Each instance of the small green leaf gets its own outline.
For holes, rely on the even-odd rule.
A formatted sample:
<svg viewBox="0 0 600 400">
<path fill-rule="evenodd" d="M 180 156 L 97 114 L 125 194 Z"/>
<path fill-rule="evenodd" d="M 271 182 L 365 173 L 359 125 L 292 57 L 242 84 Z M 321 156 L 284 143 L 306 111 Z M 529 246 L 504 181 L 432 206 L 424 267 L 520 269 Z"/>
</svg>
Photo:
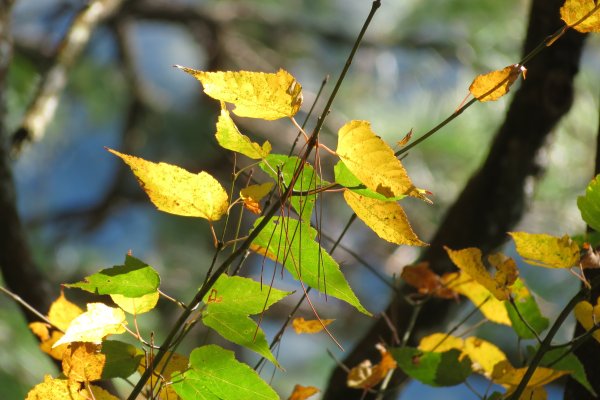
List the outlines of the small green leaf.
<svg viewBox="0 0 600 400">
<path fill-rule="evenodd" d="M 64 285 L 71 288 L 78 288 L 93 293 L 102 295 L 111 294 L 119 294 L 128 297 L 139 297 L 156 291 L 160 283 L 160 278 L 157 272 L 151 267 L 138 259 L 128 255 L 126 257 L 124 265 L 116 266 L 110 268 L 104 269 L 97 273 L 87 277 L 83 281 L 71 284 Z"/>
<path fill-rule="evenodd" d="M 592 228 L 596 231 L 600 232 L 600 175 L 598 175 L 588 184 L 585 195 L 577 198 L 577 205 L 581 213 L 582 219 Z"/>
<path fill-rule="evenodd" d="M 347 302 L 361 312 L 367 315 L 371 315 L 361 304 L 349 285 L 336 262 L 314 239 L 318 232 L 309 225 L 301 223 L 297 219 L 280 217 L 273 218 L 257 236 L 254 240 L 252 245 L 257 251 L 267 255 L 283 265 L 295 279 L 301 280 L 308 285 L 331 296 Z M 262 217 L 255 222 L 255 227 L 262 222 Z"/>
<path fill-rule="evenodd" d="M 598 397 L 587 378 L 583 365 L 575 355 L 566 348 L 558 348 L 556 349 L 552 349 L 545 353 L 540 363 L 541 366 L 547 366 L 552 368 L 552 369 L 564 371 L 570 371 L 572 377 L 591 393 L 594 397 Z"/>
<path fill-rule="evenodd" d="M 402 199 L 407 196 L 387 197 L 368 188 L 352 173 L 342 161 L 339 161 L 334 167 L 335 180 L 339 185 L 343 186 L 360 195 L 383 201 L 397 201 Z"/>
<path fill-rule="evenodd" d="M 238 152 L 252 159 L 263 159 L 271 152 L 271 144 L 267 141 L 261 146 L 258 144 L 253 142 L 246 136 L 240 133 L 223 102 L 222 104 L 222 109 L 216 127 L 217 131 L 215 135 L 218 142 L 223 148 L 237 152 Z"/>
<path fill-rule="evenodd" d="M 112 340 L 106 340 L 102 342 L 101 353 L 106 356 L 106 361 L 102 373 L 102 379 L 123 378 L 127 378 L 135 372 L 143 356 L 143 354 L 137 351 L 135 346 L 124 342 Z"/>
<path fill-rule="evenodd" d="M 295 171 L 300 162 L 299 158 L 294 156 L 290 157 L 279 154 L 270 154 L 259 164 L 261 169 L 277 182 L 279 182 L 278 171 L 280 169 L 285 187 L 289 186 Z M 327 184 L 327 182 L 321 180 L 311 165 L 306 164 L 299 178 L 294 185 L 294 190 L 304 192 L 315 189 L 319 186 Z M 309 221 L 316 201 L 316 194 L 300 196 L 292 196 L 290 202 L 295 211 L 300 215 L 302 220 Z"/>
<path fill-rule="evenodd" d="M 519 316 L 520 315 L 538 335 L 549 327 L 549 320 L 542 315 L 535 299 L 529 291 L 522 280 L 519 277 L 511 287 L 514 303 L 520 313 L 518 313 L 510 302 L 504 302 L 513 328 L 519 337 L 526 339 L 534 339 L 535 336 Z"/>
<path fill-rule="evenodd" d="M 274 400 L 279 398 L 276 392 L 251 368 L 247 365 L 239 362 L 234 358 L 234 353 L 215 345 L 209 345 L 194 349 L 190 356 L 190 363 L 191 369 L 173 378 L 173 386 L 176 392 L 185 399 L 213 399 L 217 398 L 225 400 L 244 400 L 248 399 L 259 400 Z M 211 393 L 213 397 L 209 396 L 207 392 Z"/>
<path fill-rule="evenodd" d="M 416 348 L 408 347 L 394 348 L 390 350 L 397 362 L 399 367 L 409 376 L 425 384 L 432 386 L 452 386 L 457 385 L 465 381 L 472 373 L 471 364 L 471 360 L 465 356 L 461 358 L 461 351 L 454 349 L 444 352 L 439 353 L 422 351 Z"/>
</svg>

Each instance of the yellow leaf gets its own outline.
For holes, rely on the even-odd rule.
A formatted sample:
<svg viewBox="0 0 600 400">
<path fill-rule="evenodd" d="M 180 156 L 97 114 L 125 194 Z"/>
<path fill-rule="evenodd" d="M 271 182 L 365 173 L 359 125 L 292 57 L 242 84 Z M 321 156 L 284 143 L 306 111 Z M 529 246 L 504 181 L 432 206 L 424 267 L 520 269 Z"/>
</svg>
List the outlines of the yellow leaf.
<svg viewBox="0 0 600 400">
<path fill-rule="evenodd" d="M 452 261 L 458 268 L 487 289 L 497 299 L 502 301 L 507 300 L 510 294 L 510 290 L 508 285 L 512 285 L 518 274 L 515 263 L 506 261 L 501 262 L 497 255 L 491 259 L 497 263 L 495 267 L 500 268 L 494 279 L 488 272 L 482 261 L 482 255 L 480 250 L 476 248 L 468 248 L 457 251 L 444 247 Z"/>
<path fill-rule="evenodd" d="M 49 375 L 44 376 L 44 382 L 37 385 L 28 392 L 26 400 L 86 400 L 86 398 L 78 393 L 80 389 L 80 384 L 76 382 L 70 382 L 65 379 L 54 379 Z"/>
<path fill-rule="evenodd" d="M 595 0 L 566 0 L 560 11 L 561 17 L 567 25 L 582 33 L 591 32 L 600 32 L 600 11 L 599 13 L 600 4 L 595 4 Z"/>
<path fill-rule="evenodd" d="M 381 362 L 372 367 L 370 360 L 366 360 L 350 370 L 347 377 L 347 383 L 348 387 L 360 389 L 369 389 L 380 383 L 385 377 L 389 371 L 396 368 L 397 364 L 395 360 L 387 350 L 380 343 L 375 347 L 380 351 L 381 357 Z"/>
<path fill-rule="evenodd" d="M 106 355 L 100 352 L 100 345 L 90 343 L 74 342 L 69 344 L 68 348 L 63 355 L 62 364 L 63 373 L 68 377 L 70 381 L 83 382 L 88 382 L 101 379 L 103 369 L 106 362 Z"/>
<path fill-rule="evenodd" d="M 301 385 L 297 384 L 296 384 L 292 393 L 288 398 L 288 400 L 305 400 L 317 393 L 321 391 L 315 387 L 311 386 L 305 387 Z"/>
<path fill-rule="evenodd" d="M 513 392 L 522 380 L 528 368 L 527 367 L 519 368 L 514 368 L 507 360 L 496 364 L 492 376 L 492 382 L 508 387 L 508 393 Z M 550 368 L 542 367 L 537 367 L 527 385 L 527 388 L 541 387 L 571 372 L 565 371 L 554 370 Z"/>
<path fill-rule="evenodd" d="M 285 117 L 292 117 L 297 113 L 302 103 L 301 86 L 292 75 L 282 69 L 275 73 L 251 72 L 247 71 L 231 72 L 206 72 L 180 66 L 176 67 L 193 76 L 201 82 L 205 93 L 212 98 L 234 104 L 236 108 L 232 111 L 237 115 L 243 117 L 261 118 L 267 120 L 274 120 Z"/>
<path fill-rule="evenodd" d="M 450 289 L 454 290 L 459 293 L 470 299 L 473 304 L 480 307 L 480 310 L 486 318 L 493 322 L 506 325 L 511 326 L 511 322 L 503 302 L 495 298 L 488 289 L 483 286 L 466 273 L 456 272 L 455 273 L 447 274 L 442 277 L 443 283 Z"/>
<path fill-rule="evenodd" d="M 462 351 L 464 347 L 464 343 L 463 339 L 454 336 L 441 333 L 435 333 L 422 338 L 419 344 L 418 348 L 423 351 L 434 352 L 444 352 L 448 351 L 452 349 L 456 349 Z"/>
<path fill-rule="evenodd" d="M 166 385 L 166 383 L 170 382 L 172 375 L 176 372 L 182 372 L 188 369 L 189 363 L 188 358 L 178 353 L 167 352 L 167 353 L 155 367 L 153 374 L 153 378 L 146 384 L 146 387 L 155 386 L 157 381 L 162 381 L 163 385 L 159 393 L 158 399 L 168 400 L 175 399 L 179 399 L 175 391 L 173 390 L 171 385 Z M 147 367 L 143 360 L 137 369 L 142 375 Z"/>
<path fill-rule="evenodd" d="M 273 186 L 273 182 L 268 182 L 263 184 L 257 185 L 251 185 L 245 188 L 240 190 L 240 196 L 244 202 L 244 205 L 247 209 L 256 214 L 260 214 L 261 212 L 260 202 L 271 190 Z"/>
<path fill-rule="evenodd" d="M 586 301 L 579 302 L 574 309 L 574 314 L 578 322 L 583 326 L 586 331 L 589 331 L 594 326 L 594 322 L 600 321 L 600 296 L 597 300 L 597 305 L 593 306 L 592 304 Z M 592 335 L 600 343 L 600 330 L 596 330 Z"/>
<path fill-rule="evenodd" d="M 561 238 L 552 236 L 545 234 L 531 234 L 523 232 L 509 232 L 515 243 L 517 253 L 528 263 L 534 265 L 550 268 L 568 268 L 579 265 L 580 253 L 579 247 L 567 234 Z"/>
<path fill-rule="evenodd" d="M 140 297 L 132 298 L 117 294 L 110 295 L 111 299 L 123 310 L 128 313 L 135 315 L 138 315 L 152 310 L 156 305 L 160 296 L 158 292 L 159 291 L 147 294 Z"/>
<path fill-rule="evenodd" d="M 344 198 L 348 204 L 361 220 L 375 232 L 379 237 L 392 243 L 403 245 L 424 246 L 428 244 L 421 241 L 413 231 L 407 218 L 401 206 L 395 202 L 387 202 L 360 195 L 347 189 L 344 192 Z"/>
<path fill-rule="evenodd" d="M 63 343 L 78 342 L 87 342 L 100 344 L 105 336 L 112 334 L 119 334 L 125 332 L 124 324 L 126 326 L 125 314 L 121 309 L 117 308 L 109 307 L 102 303 L 89 303 L 87 306 L 87 311 L 74 319 L 71 323 L 66 331 L 64 336 L 53 345 L 53 348 Z"/>
<path fill-rule="evenodd" d="M 48 315 L 48 319 L 56 326 L 62 330 L 65 331 L 73 319 L 83 313 L 82 309 L 73 303 L 67 300 L 62 291 L 59 298 L 53 302 L 49 310 Z"/>
<path fill-rule="evenodd" d="M 512 85 L 517 79 L 522 72 L 525 76 L 525 68 L 517 64 L 508 66 L 501 70 L 494 71 L 486 74 L 478 75 L 471 84 L 469 88 L 470 93 L 481 102 L 496 100 L 507 93 Z"/>
<path fill-rule="evenodd" d="M 210 175 L 203 171 L 197 174 L 193 174 L 179 167 L 165 163 L 155 163 L 133 156 L 123 154 L 111 149 L 106 149 L 110 152 L 122 159 L 132 170 L 150 199 L 159 210 L 176 215 L 205 218 L 210 221 L 218 221 L 228 210 L 228 195 L 219 182 Z"/>
<path fill-rule="evenodd" d="M 354 120 L 347 123 L 338 131 L 338 146 L 336 152 L 350 171 L 368 188 L 389 198 L 407 196 L 412 196 L 430 202 L 424 195 L 424 191 L 415 187 L 406 172 L 401 162 L 395 157 L 394 152 L 387 144 L 372 131 L 369 121 Z"/>
<path fill-rule="evenodd" d="M 216 125 L 217 131 L 215 135 L 218 142 L 223 148 L 244 154 L 246 156 L 252 159 L 263 159 L 271 152 L 271 144 L 266 140 L 262 147 L 258 144 L 253 142 L 246 136 L 240 133 L 234 122 L 231 118 L 228 111 L 225 107 L 224 102 L 222 105 L 221 114 Z"/>
<path fill-rule="evenodd" d="M 463 351 L 469 356 L 473 363 L 473 369 L 477 372 L 483 373 L 486 377 L 491 378 L 494 368 L 494 366 L 503 361 L 507 360 L 506 355 L 496 346 L 492 343 L 476 337 L 470 337 L 464 340 L 464 347 Z"/>
<path fill-rule="evenodd" d="M 324 329 L 324 327 L 332 323 L 334 319 L 309 320 L 306 320 L 302 317 L 293 319 L 292 325 L 296 333 L 299 334 L 305 333 L 310 334 L 318 333 Z"/>
</svg>

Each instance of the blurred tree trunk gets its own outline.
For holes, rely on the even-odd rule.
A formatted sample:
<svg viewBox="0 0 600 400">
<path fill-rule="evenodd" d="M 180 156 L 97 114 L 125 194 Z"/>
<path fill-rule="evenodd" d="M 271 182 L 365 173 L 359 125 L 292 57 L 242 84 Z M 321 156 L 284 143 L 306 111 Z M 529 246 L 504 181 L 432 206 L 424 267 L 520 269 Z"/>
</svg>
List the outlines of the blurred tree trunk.
<svg viewBox="0 0 600 400">
<path fill-rule="evenodd" d="M 484 164 L 471 178 L 456 201 L 450 208 L 422 259 L 429 262 L 432 269 L 438 273 L 447 272 L 453 268 L 442 246 L 446 245 L 455 249 L 476 246 L 486 253 L 502 245 L 506 240 L 506 232 L 511 230 L 523 215 L 526 207 L 526 196 L 525 185 L 527 181 L 540 175 L 544 168 L 536 160 L 537 153 L 556 124 L 570 108 L 573 98 L 573 81 L 578 69 L 585 36 L 571 30 L 552 46 L 546 49 L 528 64 L 527 78 L 515 94 L 503 123 L 496 135 Z M 558 12 L 565 0 L 532 0 L 527 32 L 523 47 L 523 54 L 528 53 L 552 33 L 563 25 Z M 375 362 L 380 358 L 374 344 L 382 340 L 392 344 L 390 330 L 381 318 L 356 346 L 343 362 L 351 368 L 367 358 Z M 413 337 L 424 331 L 431 331 L 442 322 L 450 309 L 451 302 L 429 301 L 419 315 Z M 331 375 L 324 399 L 361 399 L 363 391 L 346 388 L 346 373 L 338 366 Z M 397 297 L 388 307 L 387 312 L 400 333 L 405 331 L 412 308 L 403 298 Z M 394 398 L 407 377 L 397 370 L 388 388 L 394 388 L 386 398 Z"/>
</svg>

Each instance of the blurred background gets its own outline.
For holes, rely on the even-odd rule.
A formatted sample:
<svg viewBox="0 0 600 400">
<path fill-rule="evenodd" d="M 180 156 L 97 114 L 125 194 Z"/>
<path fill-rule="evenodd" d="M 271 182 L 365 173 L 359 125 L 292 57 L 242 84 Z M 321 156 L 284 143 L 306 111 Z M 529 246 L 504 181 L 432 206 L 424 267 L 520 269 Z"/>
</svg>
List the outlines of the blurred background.
<svg viewBox="0 0 600 400">
<path fill-rule="evenodd" d="M 289 70 L 303 86 L 304 104 L 297 120 L 303 121 L 326 75 L 331 77 L 306 127 L 313 127 L 372 4 L 367 0 L 211 1 L 200 0 L 126 1 L 121 10 L 94 31 L 87 47 L 71 69 L 55 115 L 42 140 L 26 146 L 12 159 L 20 213 L 35 259 L 58 292 L 60 283 L 74 282 L 102 268 L 122 263 L 128 250 L 160 271 L 163 291 L 187 303 L 201 283 L 214 252 L 207 222 L 160 213 L 148 200 L 129 171 L 102 147 L 106 146 L 151 160 L 173 163 L 192 171 L 206 170 L 229 187 L 234 157 L 217 145 L 214 135 L 219 103 L 203 95 L 199 82 L 171 65 L 178 64 L 202 70 Z M 474 76 L 518 62 L 526 26 L 529 1 L 405 0 L 401 2 L 384 1 L 356 57 L 322 133 L 322 142 L 335 149 L 337 130 L 350 119 L 371 120 L 374 131 L 393 146 L 412 128 L 416 138 L 454 112 L 466 95 Z M 597 130 L 600 58 L 600 39 L 590 36 L 577 82 L 576 102 L 541 154 L 549 169 L 534 190 L 529 211 L 519 227 L 525 231 L 558 235 L 582 233 L 584 227 L 575 203 L 593 174 L 595 134 Z M 425 242 L 432 236 L 441 217 L 486 154 L 491 137 L 502 120 L 509 98 L 473 106 L 455 121 L 411 152 L 403 161 L 415 185 L 433 192 L 433 206 L 408 199 L 402 203 L 416 232 Z M 77 0 L 18 0 L 13 10 L 12 27 L 15 49 L 9 76 L 7 132 L 15 132 L 44 72 L 50 67 L 55 49 L 85 2 Z M 57 370 L 39 349 L 15 303 L 0 296 L 0 385 L 4 399 L 23 398 L 29 389 Z M 286 398 L 296 383 L 323 388 L 335 361 L 325 351 L 329 349 L 342 359 L 343 355 L 326 335 L 298 335 L 288 330 L 277 355 L 286 372 L 266 366 L 261 373 Z M 393 246 L 378 239 L 363 223 L 355 223 L 342 242 L 390 280 L 418 256 L 419 249 Z M 579 285 L 566 271 L 541 271 L 523 264 L 522 276 L 538 296 L 543 311 L 552 319 Z M 391 294 L 387 286 L 343 249 L 334 254 L 360 300 L 373 314 L 385 309 Z M 347 305 L 314 293 L 313 298 L 322 317 L 337 319 L 331 330 L 348 349 L 373 322 Z M 256 141 L 270 140 L 276 153 L 287 153 L 298 131 L 287 121 L 268 122 L 236 118 L 241 131 Z M 323 195 L 320 209 L 323 232 L 332 237 L 339 235 L 351 213 L 336 193 Z M 298 292 L 268 312 L 262 325 L 270 339 L 301 295 L 300 285 L 278 274 L 274 286 Z M 159 343 L 176 314 L 174 306 L 162 301 L 159 310 L 139 317 L 142 330 L 154 332 Z M 480 328 L 479 335 L 499 342 L 507 352 L 515 352 L 516 336 L 493 336 L 497 327 L 487 324 Z M 183 345 L 182 353 L 211 340 L 229 346 L 199 326 Z M 438 392 L 413 384 L 402 397 L 436 398 Z M 260 279 L 262 259 L 252 255 L 242 273 Z M 325 180 L 333 177 L 331 157 L 321 151 Z M 239 349 L 238 356 L 253 366 L 258 359 L 255 354 Z M 464 387 L 456 388 L 456 399 L 476 398 Z M 269 280 L 274 266 L 267 263 L 264 274 Z M 77 301 L 79 293 L 68 289 L 66 296 Z M 311 310 L 302 308 L 298 316 L 311 317 Z M 252 224 L 252 216 L 247 216 L 244 230 Z M 567 326 L 561 338 L 572 334 Z M 454 395 L 444 388 L 445 399 Z"/>
</svg>

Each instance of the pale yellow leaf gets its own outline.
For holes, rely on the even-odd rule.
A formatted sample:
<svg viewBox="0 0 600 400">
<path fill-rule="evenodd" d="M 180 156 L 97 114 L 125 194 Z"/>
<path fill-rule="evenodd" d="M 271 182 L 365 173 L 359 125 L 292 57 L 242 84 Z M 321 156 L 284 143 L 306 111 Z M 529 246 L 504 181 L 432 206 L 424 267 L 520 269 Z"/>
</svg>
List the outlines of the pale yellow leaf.
<svg viewBox="0 0 600 400">
<path fill-rule="evenodd" d="M 509 92 L 509 90 L 512 85 L 517 79 L 522 72 L 525 76 L 525 68 L 517 64 L 503 68 L 502 70 L 493 71 L 486 74 L 478 75 L 470 85 L 469 90 L 473 96 L 482 102 L 496 100 Z"/>
<path fill-rule="evenodd" d="M 464 353 L 467 354 L 473 363 L 473 369 L 489 378 L 491 377 L 494 370 L 495 365 L 508 359 L 504 353 L 497 346 L 492 343 L 476 337 L 470 337 L 464 340 Z"/>
<path fill-rule="evenodd" d="M 105 336 L 112 334 L 119 334 L 125 332 L 126 321 L 124 312 L 120 309 L 107 306 L 102 303 L 87 303 L 87 311 L 75 318 L 71 323 L 66 331 L 64 336 L 53 345 L 53 348 L 63 343 L 78 342 L 87 342 L 100 344 Z"/>
<path fill-rule="evenodd" d="M 443 333 L 435 333 L 422 338 L 418 346 L 419 349 L 423 351 L 434 352 L 444 352 L 448 351 L 452 349 L 456 349 L 462 351 L 464 347 L 464 343 L 463 339 L 450 335 Z"/>
<path fill-rule="evenodd" d="M 593 327 L 595 322 L 598 323 L 600 322 L 600 296 L 597 300 L 597 304 L 594 306 L 590 303 L 586 301 L 579 302 L 574 309 L 574 314 L 577 320 L 583 327 L 587 332 Z M 592 335 L 600 343 L 600 330 L 596 330 Z"/>
<path fill-rule="evenodd" d="M 117 294 L 110 295 L 112 300 L 118 305 L 121 309 L 130 314 L 137 315 L 151 311 L 156 305 L 160 296 L 158 292 L 152 292 L 154 293 L 149 293 L 140 297 L 133 298 Z"/>
<path fill-rule="evenodd" d="M 128 164 L 138 179 L 142 187 L 156 207 L 162 211 L 177 215 L 205 218 L 210 221 L 218 221 L 228 210 L 228 195 L 219 182 L 209 174 L 203 171 L 197 174 L 191 173 L 177 166 L 165 163 L 155 163 L 134 156 L 123 154 L 111 149 L 106 149 Z"/>
<path fill-rule="evenodd" d="M 366 121 L 355 120 L 347 123 L 338 131 L 338 146 L 336 152 L 350 171 L 368 188 L 388 198 L 407 196 L 412 196 L 428 201 L 424 194 L 424 190 L 418 189 L 414 186 L 402 164 L 395 156 L 393 150 L 371 130 L 370 122 Z"/>
<path fill-rule="evenodd" d="M 240 133 L 234 122 L 231 118 L 228 111 L 225 107 L 224 103 L 222 103 L 221 115 L 219 117 L 216 127 L 217 131 L 215 135 L 218 142 L 223 148 L 244 154 L 246 156 L 252 159 L 263 159 L 271 152 L 271 144 L 267 141 L 261 146 L 257 143 L 252 142 L 248 137 Z"/>
<path fill-rule="evenodd" d="M 192 75 L 202 83 L 205 93 L 212 98 L 234 104 L 236 108 L 232 111 L 238 116 L 273 120 L 285 117 L 292 117 L 297 113 L 302 103 L 301 86 L 292 75 L 282 69 L 275 73 L 252 72 L 246 71 L 230 72 L 206 72 L 180 66 L 176 66 L 185 72 Z"/>
<path fill-rule="evenodd" d="M 578 265 L 580 257 L 580 248 L 567 234 L 560 238 L 545 234 L 532 234 L 524 232 L 509 232 L 515 243 L 517 253 L 528 263 L 534 265 L 550 268 L 569 268 Z"/>
<path fill-rule="evenodd" d="M 401 206 L 395 202 L 387 202 L 363 196 L 349 190 L 344 190 L 344 198 L 348 204 L 360 219 L 376 233 L 379 237 L 392 243 L 401 245 L 426 246 L 427 244 L 421 241 L 416 235 L 412 229 L 408 220 Z"/>
<path fill-rule="evenodd" d="M 326 326 L 330 324 L 335 320 L 333 319 L 309 320 L 306 320 L 302 317 L 300 317 L 293 319 L 292 324 L 294 329 L 297 334 L 303 334 L 301 333 L 312 334 L 317 333 L 323 330 L 325 325 Z"/>
<path fill-rule="evenodd" d="M 566 24 L 578 31 L 583 33 L 590 32 L 600 32 L 600 3 L 595 4 L 594 0 L 566 0 L 560 11 L 561 17 Z"/>
</svg>

